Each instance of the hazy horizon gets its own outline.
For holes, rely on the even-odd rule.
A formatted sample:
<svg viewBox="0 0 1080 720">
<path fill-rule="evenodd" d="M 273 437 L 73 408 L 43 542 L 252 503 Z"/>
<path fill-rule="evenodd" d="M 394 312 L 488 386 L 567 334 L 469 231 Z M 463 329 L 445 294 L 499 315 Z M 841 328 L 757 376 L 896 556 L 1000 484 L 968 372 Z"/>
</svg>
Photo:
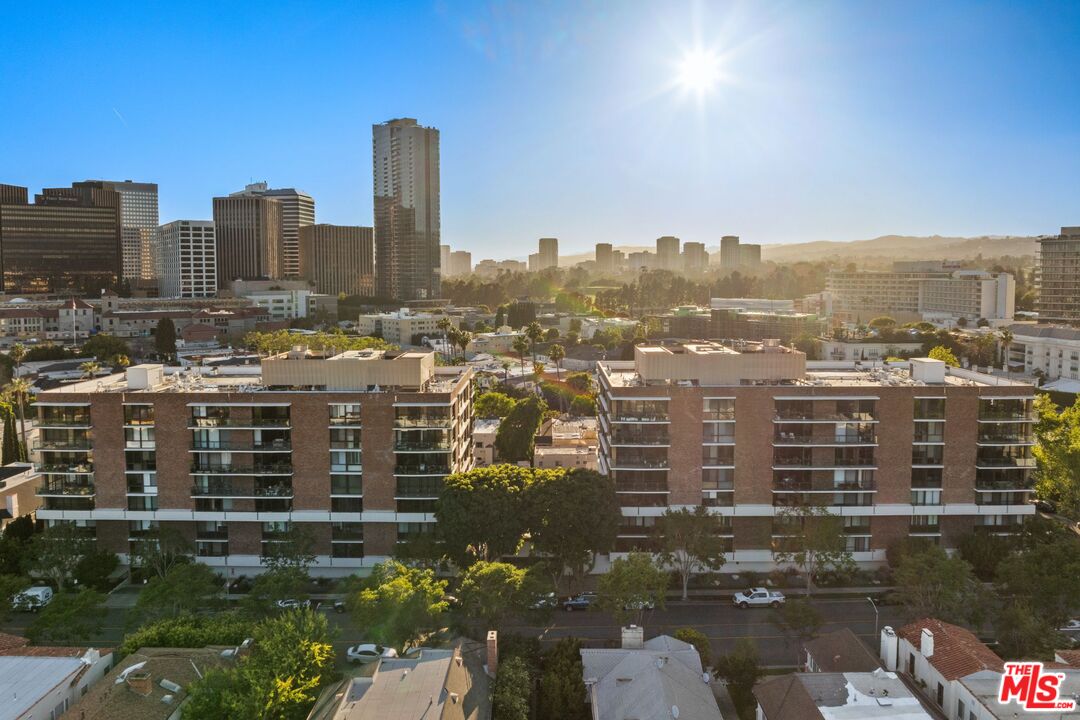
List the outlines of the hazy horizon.
<svg viewBox="0 0 1080 720">
<path fill-rule="evenodd" d="M 0 182 L 29 186 L 30 192 L 89 178 L 158 182 L 162 221 L 211 218 L 211 197 L 237 191 L 252 180 L 304 190 L 315 196 L 318 222 L 371 225 L 371 124 L 408 116 L 441 130 L 442 242 L 480 258 L 526 257 L 541 236 L 557 236 L 564 256 L 590 252 L 596 242 L 648 247 L 661 234 L 714 246 L 725 233 L 759 244 L 864 240 L 886 235 L 971 237 L 1055 234 L 1060 226 L 1080 224 L 1080 179 L 1066 159 L 1080 156 L 1080 88 L 1073 75 L 1080 62 L 1080 5 L 1047 3 L 703 3 L 446 3 L 265 3 L 86 6 L 12 6 L 0 31 L 0 102 L 10 109 L 0 124 L 7 142 L 0 164 Z M 706 77 L 685 78 L 686 55 L 708 57 Z"/>
</svg>

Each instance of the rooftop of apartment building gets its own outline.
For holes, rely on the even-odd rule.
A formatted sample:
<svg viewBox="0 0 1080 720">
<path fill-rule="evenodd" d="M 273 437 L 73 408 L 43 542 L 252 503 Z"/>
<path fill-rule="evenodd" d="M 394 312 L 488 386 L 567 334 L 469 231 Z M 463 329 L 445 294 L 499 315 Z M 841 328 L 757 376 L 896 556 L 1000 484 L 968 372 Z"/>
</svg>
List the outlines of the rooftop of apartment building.
<svg viewBox="0 0 1080 720">
<path fill-rule="evenodd" d="M 872 672 L 856 672 L 794 673 L 761 683 L 754 688 L 754 694 L 764 715 L 769 720 L 810 720 L 817 719 L 840 720 L 869 720 L 873 718 L 891 718 L 895 720 L 930 720 L 934 717 L 896 674 L 879 669 Z"/>
<path fill-rule="evenodd" d="M 124 372 L 65 385 L 42 393 L 38 400 L 48 402 L 48 393 L 78 394 L 83 393 L 156 393 L 179 392 L 204 393 L 239 393 L 318 390 L 366 392 L 401 391 L 431 393 L 451 393 L 471 378 L 473 370 L 466 367 L 436 367 L 433 352 L 413 351 L 353 350 L 336 353 L 312 352 L 301 345 L 289 352 L 262 359 L 260 366 L 199 367 L 181 368 L 147 364 L 130 367 Z"/>
<path fill-rule="evenodd" d="M 940 361 L 922 358 L 890 363 L 807 361 L 804 352 L 780 345 L 775 339 L 760 342 L 740 341 L 729 344 L 706 342 L 637 345 L 634 361 L 605 361 L 598 364 L 600 373 L 612 388 L 624 388 L 673 385 L 692 387 L 751 385 L 822 387 L 943 386 L 1002 386 L 1027 387 L 1028 383 L 947 365 Z"/>
</svg>

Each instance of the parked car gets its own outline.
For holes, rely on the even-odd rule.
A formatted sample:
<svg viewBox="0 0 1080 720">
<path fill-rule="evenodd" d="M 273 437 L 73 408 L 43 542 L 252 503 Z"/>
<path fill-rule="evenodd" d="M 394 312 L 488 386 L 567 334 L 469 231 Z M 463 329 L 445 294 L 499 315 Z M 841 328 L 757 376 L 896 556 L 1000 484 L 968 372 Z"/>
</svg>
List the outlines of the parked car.
<svg viewBox="0 0 1080 720">
<path fill-rule="evenodd" d="M 655 604 L 652 600 L 637 598 L 625 604 L 623 609 L 629 611 L 651 610 L 655 609 Z"/>
<path fill-rule="evenodd" d="M 334 612 L 339 614 L 344 613 L 347 611 L 346 603 L 343 601 L 337 601 L 333 603 L 333 608 Z"/>
<path fill-rule="evenodd" d="M 1056 505 L 1051 501 L 1039 499 L 1034 503 L 1037 510 L 1044 513 L 1052 514 L 1056 512 Z"/>
<path fill-rule="evenodd" d="M 562 602 L 564 610 L 568 611 L 583 610 L 588 610 L 597 597 L 595 593 L 586 592 L 588 593 L 582 593 L 574 597 L 568 598 Z"/>
<path fill-rule="evenodd" d="M 382 658 L 394 658 L 398 657 L 398 653 L 392 648 L 387 648 L 383 646 L 374 644 L 361 644 L 348 647 L 346 654 L 349 661 L 355 663 L 370 663 Z"/>
<path fill-rule="evenodd" d="M 1075 632 L 1080 631 L 1080 619 L 1073 618 L 1067 621 L 1065 625 L 1060 628 L 1059 627 L 1059 631 L 1068 632 Z"/>
<path fill-rule="evenodd" d="M 733 604 L 742 609 L 746 609 L 750 607 L 770 607 L 775 608 L 784 603 L 786 599 L 784 595 L 778 591 L 772 591 L 762 587 L 752 588 L 733 594 Z"/>
<path fill-rule="evenodd" d="M 293 599 L 283 599 L 277 601 L 276 605 L 281 609 L 295 609 L 303 607 L 305 608 L 311 606 L 311 601 L 308 599 L 303 600 Z"/>
<path fill-rule="evenodd" d="M 33 586 L 21 592 L 13 598 L 12 605 L 16 610 L 36 612 L 50 603 L 54 594 L 52 588 L 48 586 Z"/>
<path fill-rule="evenodd" d="M 555 592 L 550 592 L 536 596 L 533 602 L 529 605 L 530 609 L 536 610 L 549 609 L 554 608 L 558 605 L 558 601 Z"/>
</svg>

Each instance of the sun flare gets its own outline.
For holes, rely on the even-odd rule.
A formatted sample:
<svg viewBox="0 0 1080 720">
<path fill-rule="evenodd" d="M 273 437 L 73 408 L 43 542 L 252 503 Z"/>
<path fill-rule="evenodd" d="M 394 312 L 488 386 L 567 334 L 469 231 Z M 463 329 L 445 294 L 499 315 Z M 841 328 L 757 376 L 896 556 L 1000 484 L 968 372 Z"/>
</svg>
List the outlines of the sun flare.
<svg viewBox="0 0 1080 720">
<path fill-rule="evenodd" d="M 678 65 L 677 78 L 679 86 L 702 95 L 715 87 L 721 76 L 719 59 L 714 52 L 703 50 L 694 50 L 684 54 Z"/>
</svg>

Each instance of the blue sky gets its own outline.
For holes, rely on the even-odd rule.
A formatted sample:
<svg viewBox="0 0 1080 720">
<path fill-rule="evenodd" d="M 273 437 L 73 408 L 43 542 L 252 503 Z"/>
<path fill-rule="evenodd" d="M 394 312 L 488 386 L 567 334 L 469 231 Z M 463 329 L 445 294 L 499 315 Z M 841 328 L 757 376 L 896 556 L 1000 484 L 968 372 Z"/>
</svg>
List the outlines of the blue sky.
<svg viewBox="0 0 1080 720">
<path fill-rule="evenodd" d="M 0 37 L 0 181 L 40 188 L 92 177 L 159 182 L 162 220 L 210 218 L 212 196 L 238 190 L 251 179 L 301 188 L 315 195 L 320 222 L 371 224 L 371 123 L 407 115 L 442 130 L 442 239 L 481 257 L 525 256 L 540 236 L 558 236 L 563 253 L 588 250 L 596 242 L 647 244 L 665 233 L 712 245 L 725 233 L 758 243 L 860 239 L 885 234 L 1042 234 L 1080 221 L 1080 3 L 928 2 L 454 2 L 84 3 L 6 3 Z M 702 97 L 674 83 L 682 54 L 700 46 L 719 57 L 721 80 Z"/>
</svg>

